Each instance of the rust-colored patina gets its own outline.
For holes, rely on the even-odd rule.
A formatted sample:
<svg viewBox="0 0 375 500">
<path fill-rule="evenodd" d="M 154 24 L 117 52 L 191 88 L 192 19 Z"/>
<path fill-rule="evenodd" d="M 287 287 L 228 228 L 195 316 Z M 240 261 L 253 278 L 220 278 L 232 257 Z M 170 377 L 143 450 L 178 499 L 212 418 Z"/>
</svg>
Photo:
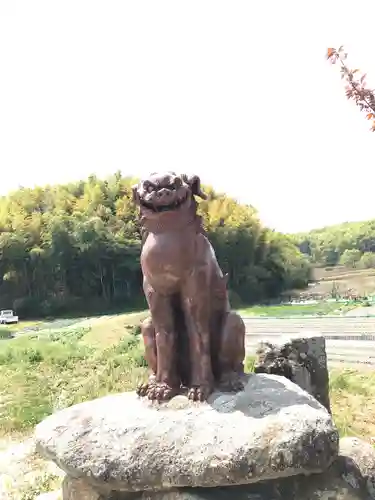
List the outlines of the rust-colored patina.
<svg viewBox="0 0 375 500">
<path fill-rule="evenodd" d="M 226 279 L 219 266 L 213 249 L 205 234 L 197 208 L 195 196 L 205 199 L 198 176 L 178 175 L 172 172 L 152 174 L 133 188 L 134 201 L 139 205 L 143 239 L 141 258 L 144 291 L 151 315 L 141 324 L 145 348 L 145 357 L 151 372 L 148 382 L 139 386 L 137 391 L 140 396 L 147 396 L 152 400 L 167 400 L 187 388 L 189 398 L 196 401 L 205 401 L 216 386 L 225 391 L 237 391 L 242 389 L 243 364 L 245 353 L 245 326 L 241 317 L 230 309 Z"/>
</svg>

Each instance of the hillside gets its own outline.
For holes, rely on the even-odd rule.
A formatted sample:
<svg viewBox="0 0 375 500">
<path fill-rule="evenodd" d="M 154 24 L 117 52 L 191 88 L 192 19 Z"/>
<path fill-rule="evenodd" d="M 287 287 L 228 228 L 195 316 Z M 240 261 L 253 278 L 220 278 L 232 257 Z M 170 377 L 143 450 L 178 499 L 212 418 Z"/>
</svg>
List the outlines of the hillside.
<svg viewBox="0 0 375 500">
<path fill-rule="evenodd" d="M 46 316 L 87 311 L 104 312 L 115 308 L 128 309 L 144 304 L 139 258 L 140 254 L 140 231 L 136 209 L 132 201 L 131 187 L 135 180 L 117 173 L 104 181 L 92 175 L 87 180 L 63 185 L 37 187 L 33 189 L 22 188 L 0 199 L 0 308 L 14 308 L 21 317 Z M 307 285 L 310 271 L 309 263 L 287 236 L 269 230 L 262 225 L 254 208 L 249 205 L 241 205 L 234 200 L 205 186 L 208 199 L 199 203 L 199 208 L 223 271 L 229 274 L 229 287 L 234 305 L 253 302 L 279 296 L 283 291 L 294 287 L 301 288 Z"/>
<path fill-rule="evenodd" d="M 303 253 L 309 256 L 313 264 L 321 266 L 334 266 L 340 264 L 348 267 L 365 269 L 375 267 L 375 220 L 369 220 L 360 222 L 347 222 L 337 225 L 330 226 L 308 232 L 291 235 L 292 238 Z"/>
<path fill-rule="evenodd" d="M 343 296 L 366 296 L 375 292 L 375 219 L 361 222 L 348 222 L 313 230 L 309 232 L 296 234 L 290 236 L 302 253 L 308 258 L 315 268 L 313 273 L 314 283 L 311 283 L 308 289 L 302 293 L 302 297 L 315 296 L 320 298 L 338 295 Z"/>
<path fill-rule="evenodd" d="M 295 290 L 291 295 L 303 300 L 310 299 L 321 300 L 325 300 L 333 298 L 353 299 L 367 297 L 375 293 L 375 269 L 349 269 L 342 266 L 336 266 L 324 268 L 315 268 L 312 273 L 313 280 L 305 290 Z"/>
</svg>

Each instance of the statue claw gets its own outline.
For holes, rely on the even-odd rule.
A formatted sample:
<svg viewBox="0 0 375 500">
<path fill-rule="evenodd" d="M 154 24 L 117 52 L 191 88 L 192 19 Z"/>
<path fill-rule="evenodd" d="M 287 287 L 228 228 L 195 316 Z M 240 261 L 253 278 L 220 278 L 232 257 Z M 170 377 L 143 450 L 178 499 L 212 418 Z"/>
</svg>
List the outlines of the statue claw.
<svg viewBox="0 0 375 500">
<path fill-rule="evenodd" d="M 188 392 L 188 399 L 195 401 L 203 402 L 207 400 L 212 391 L 212 387 L 208 385 L 203 385 L 201 386 L 191 387 Z"/>
<path fill-rule="evenodd" d="M 154 401 L 162 402 L 163 401 L 167 401 L 177 394 L 177 391 L 165 383 L 158 383 L 156 382 L 151 385 L 149 385 L 144 395 L 148 397 L 149 400 Z"/>
<path fill-rule="evenodd" d="M 155 375 L 150 375 L 148 380 L 146 383 L 142 383 L 137 387 L 136 392 L 139 397 L 143 397 L 146 396 L 151 389 L 155 384 L 156 383 L 156 379 Z"/>
</svg>

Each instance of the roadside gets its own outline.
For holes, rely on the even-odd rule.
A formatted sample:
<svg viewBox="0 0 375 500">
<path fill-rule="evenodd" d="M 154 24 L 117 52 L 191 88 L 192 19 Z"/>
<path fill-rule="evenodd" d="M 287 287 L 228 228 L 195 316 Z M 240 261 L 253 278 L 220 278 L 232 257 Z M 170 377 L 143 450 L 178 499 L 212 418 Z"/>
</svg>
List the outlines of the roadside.
<svg viewBox="0 0 375 500">
<path fill-rule="evenodd" d="M 23 441 L 8 438 L 0 439 L 0 500 L 28 500 L 35 499 L 40 494 L 47 491 L 52 491 L 59 488 L 64 474 L 53 462 L 44 460 L 37 455 L 35 451 L 35 443 L 33 438 L 27 437 Z"/>
<path fill-rule="evenodd" d="M 0 343 L 0 500 L 36 500 L 41 493 L 58 490 L 63 476 L 62 471 L 52 463 L 41 459 L 35 452 L 35 445 L 32 436 L 34 426 L 46 416 L 62 408 L 88 399 L 92 399 L 111 392 L 119 392 L 133 389 L 146 374 L 140 337 L 134 328 L 147 313 L 96 317 L 68 323 L 49 322 L 37 331 L 17 335 L 11 342 L 5 340 Z M 65 328 L 55 328 L 61 325 Z"/>
<path fill-rule="evenodd" d="M 346 316 L 359 317 L 375 316 L 375 306 L 370 306 L 366 307 L 360 306 L 351 310 L 346 313 Z"/>
<path fill-rule="evenodd" d="M 358 306 L 354 303 L 340 303 L 329 301 L 314 302 L 310 303 L 297 303 L 274 305 L 254 305 L 249 307 L 241 308 L 237 311 L 244 317 L 262 317 L 277 318 L 317 316 L 316 317 L 333 315 L 364 316 L 375 315 L 375 306 L 368 307 Z M 37 334 L 42 334 L 49 331 L 80 327 L 84 328 L 89 327 L 94 329 L 98 328 L 102 329 L 103 323 L 109 323 L 113 329 L 114 324 L 118 323 L 119 327 L 127 324 L 132 321 L 141 320 L 147 316 L 147 311 L 142 311 L 138 312 L 130 313 L 105 314 L 98 316 L 69 317 L 46 320 L 22 320 L 17 324 L 13 324 L 4 326 L 0 326 L 0 331 L 5 330 L 15 336 L 39 333 Z"/>
</svg>

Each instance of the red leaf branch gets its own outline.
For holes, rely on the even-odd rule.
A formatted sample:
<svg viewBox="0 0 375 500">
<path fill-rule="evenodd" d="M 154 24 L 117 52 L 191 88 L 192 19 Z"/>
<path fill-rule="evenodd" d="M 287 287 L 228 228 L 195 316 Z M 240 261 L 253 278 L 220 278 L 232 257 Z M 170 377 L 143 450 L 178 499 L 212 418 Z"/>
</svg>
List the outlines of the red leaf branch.
<svg viewBox="0 0 375 500">
<path fill-rule="evenodd" d="M 361 74 L 358 69 L 351 70 L 346 64 L 347 56 L 342 45 L 339 49 L 332 48 L 328 48 L 326 58 L 333 64 L 338 63 L 340 66 L 341 78 L 346 81 L 345 88 L 346 97 L 350 100 L 354 101 L 361 111 L 366 113 L 366 117 L 368 120 L 372 120 L 371 131 L 375 131 L 375 91 L 367 87 L 366 82 L 366 74 Z"/>
</svg>

